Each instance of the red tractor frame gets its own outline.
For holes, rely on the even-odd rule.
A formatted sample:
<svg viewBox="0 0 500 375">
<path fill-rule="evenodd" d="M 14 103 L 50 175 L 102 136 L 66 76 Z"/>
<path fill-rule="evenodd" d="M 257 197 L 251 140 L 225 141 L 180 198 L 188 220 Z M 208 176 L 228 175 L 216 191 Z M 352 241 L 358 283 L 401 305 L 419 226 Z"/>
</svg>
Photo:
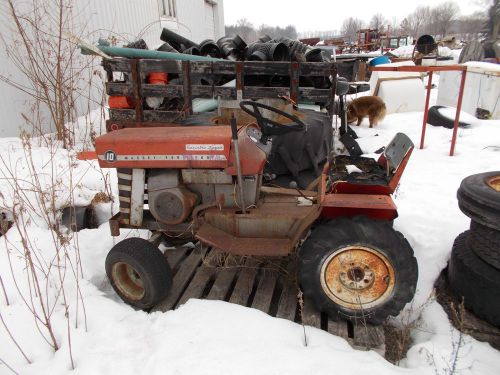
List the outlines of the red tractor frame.
<svg viewBox="0 0 500 375">
<path fill-rule="evenodd" d="M 398 184 L 413 149 L 412 141 L 403 134 L 397 134 L 378 160 L 329 155 L 326 160 L 320 160 L 317 176 L 305 186 L 297 187 L 295 181 L 284 187 L 266 179 L 266 171 L 279 141 L 291 134 L 307 137 L 314 131 L 312 123 L 320 121 L 332 132 L 333 105 L 335 94 L 346 94 L 335 78 L 335 65 L 328 63 L 279 63 L 189 62 L 117 59 L 104 61 L 108 75 L 107 94 L 133 96 L 137 107 L 131 109 L 111 110 L 108 133 L 96 139 L 96 150 L 101 168 L 117 168 L 121 212 L 110 220 L 112 235 L 118 235 L 121 228 L 146 228 L 173 241 L 197 239 L 203 244 L 230 254 L 273 257 L 297 254 L 298 281 L 305 295 L 312 299 L 318 308 L 334 318 L 359 319 L 379 323 L 390 315 L 396 315 L 414 296 L 418 271 L 412 248 L 403 236 L 391 226 L 398 213 L 391 196 Z M 133 238 L 119 242 L 109 253 L 106 262 L 107 273 L 115 290 L 126 303 L 142 308 L 150 308 L 166 297 L 171 284 L 171 272 L 163 254 L 149 241 Z M 196 118 L 190 125 L 190 114 L 145 109 L 143 97 L 166 97 L 173 93 L 183 93 L 187 109 L 192 108 L 192 94 L 223 97 L 237 104 L 224 116 Z M 329 113 L 315 113 L 287 105 L 282 108 L 261 102 L 284 94 L 293 102 L 309 100 L 326 103 Z M 243 83 L 246 76 L 260 74 L 290 77 L 290 87 L 246 87 Z M 221 74 L 235 75 L 236 87 L 191 85 L 192 74 Z M 183 73 L 182 85 L 146 85 L 148 72 Z M 329 88 L 299 87 L 299 78 L 304 75 L 330 81 Z M 130 80 L 115 82 L 112 74 L 117 68 L 125 71 Z M 364 172 L 351 174 L 345 172 L 345 164 L 355 164 Z M 284 162 L 293 170 L 293 158 L 286 160 L 289 150 L 281 150 Z"/>
</svg>

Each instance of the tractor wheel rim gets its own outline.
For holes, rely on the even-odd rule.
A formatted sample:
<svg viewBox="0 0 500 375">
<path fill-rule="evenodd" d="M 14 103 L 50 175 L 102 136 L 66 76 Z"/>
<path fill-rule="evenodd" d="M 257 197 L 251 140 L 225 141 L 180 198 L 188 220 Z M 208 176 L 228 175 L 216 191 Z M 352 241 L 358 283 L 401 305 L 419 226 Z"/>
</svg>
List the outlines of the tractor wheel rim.
<svg viewBox="0 0 500 375">
<path fill-rule="evenodd" d="M 125 297 L 131 300 L 137 301 L 143 299 L 145 292 L 144 285 L 139 273 L 131 266 L 129 264 L 122 262 L 118 262 L 113 265 L 112 270 L 112 280 L 114 284 Z"/>
<path fill-rule="evenodd" d="M 378 250 L 362 246 L 350 246 L 338 250 L 329 255 L 323 263 L 320 275 L 322 289 L 332 301 L 343 307 L 356 310 L 361 310 L 375 307 L 385 302 L 393 292 L 395 284 L 395 272 L 387 257 Z"/>
<path fill-rule="evenodd" d="M 488 179 L 487 184 L 490 187 L 494 190 L 498 192 L 500 192 L 500 175 L 496 175 Z"/>
</svg>

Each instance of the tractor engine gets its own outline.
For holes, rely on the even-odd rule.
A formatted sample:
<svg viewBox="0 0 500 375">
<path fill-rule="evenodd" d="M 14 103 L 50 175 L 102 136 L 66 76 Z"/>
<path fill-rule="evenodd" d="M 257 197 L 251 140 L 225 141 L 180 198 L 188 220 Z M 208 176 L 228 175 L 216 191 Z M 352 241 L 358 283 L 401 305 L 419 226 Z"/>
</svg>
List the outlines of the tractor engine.
<svg viewBox="0 0 500 375">
<path fill-rule="evenodd" d="M 185 221 L 190 215 L 195 205 L 198 200 L 198 196 L 189 190 L 180 183 L 178 170 L 168 170 L 156 169 L 149 171 L 148 182 L 148 202 L 149 208 L 154 218 L 160 222 L 171 225 L 179 224 Z"/>
<path fill-rule="evenodd" d="M 174 225 L 182 223 L 190 217 L 193 210 L 199 204 L 208 205 L 212 203 L 224 208 L 238 208 L 241 201 L 235 185 L 237 180 L 223 170 L 209 169 L 149 169 L 147 173 L 147 182 L 148 204 L 150 212 L 157 221 L 169 225 Z M 244 176 L 243 182 L 244 188 L 244 201 L 246 206 L 255 205 L 257 198 L 257 192 L 261 182 L 261 175 Z"/>
<path fill-rule="evenodd" d="M 241 128 L 238 134 L 238 141 L 243 179 L 244 200 L 240 199 L 236 182 L 235 156 L 231 144 L 231 131 L 229 126 L 168 127 L 162 128 L 129 128 L 113 131 L 96 139 L 96 150 L 101 167 L 117 168 L 118 176 L 120 207 L 120 224 L 132 227 L 144 227 L 144 220 L 154 220 L 162 227 L 171 227 L 188 222 L 191 218 L 193 211 L 198 205 L 217 206 L 221 208 L 239 208 L 243 200 L 247 207 L 256 204 L 262 180 L 263 170 L 271 147 L 259 143 L 261 133 L 255 125 L 249 125 Z M 150 215 L 144 215 L 148 208 Z"/>
</svg>

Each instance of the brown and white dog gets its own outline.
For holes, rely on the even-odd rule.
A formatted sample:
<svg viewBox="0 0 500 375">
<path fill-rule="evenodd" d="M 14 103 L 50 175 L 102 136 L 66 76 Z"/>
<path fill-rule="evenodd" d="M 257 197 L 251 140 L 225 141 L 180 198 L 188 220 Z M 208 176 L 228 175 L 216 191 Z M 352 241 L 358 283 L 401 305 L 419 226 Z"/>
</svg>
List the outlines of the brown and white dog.
<svg viewBox="0 0 500 375">
<path fill-rule="evenodd" d="M 356 99 L 349 103 L 347 107 L 347 123 L 353 123 L 357 118 L 357 125 L 359 126 L 365 116 L 369 117 L 370 128 L 375 125 L 376 125 L 385 117 L 386 113 L 386 108 L 385 104 L 383 100 L 376 96 L 364 96 Z"/>
</svg>

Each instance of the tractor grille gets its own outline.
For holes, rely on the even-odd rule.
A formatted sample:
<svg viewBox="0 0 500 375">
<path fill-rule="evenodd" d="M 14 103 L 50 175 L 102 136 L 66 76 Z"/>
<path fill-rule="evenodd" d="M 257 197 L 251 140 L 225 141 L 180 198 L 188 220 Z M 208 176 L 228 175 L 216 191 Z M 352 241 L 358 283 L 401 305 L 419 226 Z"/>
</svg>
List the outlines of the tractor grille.
<svg viewBox="0 0 500 375">
<path fill-rule="evenodd" d="M 120 218 L 120 224 L 130 224 L 130 214 L 131 200 L 132 178 L 132 169 L 117 169 L 118 182 L 119 196 Z"/>
</svg>

